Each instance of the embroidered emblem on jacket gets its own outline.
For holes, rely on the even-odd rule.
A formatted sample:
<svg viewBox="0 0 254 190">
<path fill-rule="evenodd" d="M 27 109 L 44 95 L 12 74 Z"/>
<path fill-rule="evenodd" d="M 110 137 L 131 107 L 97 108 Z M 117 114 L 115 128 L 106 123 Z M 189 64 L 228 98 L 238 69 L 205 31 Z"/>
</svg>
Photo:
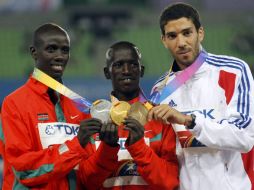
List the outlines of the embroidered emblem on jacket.
<svg viewBox="0 0 254 190">
<path fill-rule="evenodd" d="M 176 107 L 177 105 L 172 99 L 169 103 L 169 106 L 172 107 Z"/>
<path fill-rule="evenodd" d="M 49 117 L 47 113 L 38 113 L 37 116 L 39 121 L 44 121 L 49 120 Z"/>
</svg>

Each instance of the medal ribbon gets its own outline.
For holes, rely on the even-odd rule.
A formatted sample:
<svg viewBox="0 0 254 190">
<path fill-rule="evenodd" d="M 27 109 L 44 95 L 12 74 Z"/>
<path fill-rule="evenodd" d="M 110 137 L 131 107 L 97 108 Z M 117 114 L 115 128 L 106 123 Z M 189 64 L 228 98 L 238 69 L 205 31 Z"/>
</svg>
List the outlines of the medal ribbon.
<svg viewBox="0 0 254 190">
<path fill-rule="evenodd" d="M 152 97 L 152 102 L 157 105 L 159 104 L 170 95 L 175 91 L 191 77 L 202 65 L 205 62 L 207 53 L 203 51 L 201 51 L 201 52 L 193 64 L 192 64 L 184 70 L 178 75 L 161 90 L 163 91 L 159 92 L 157 91 L 151 95 Z"/>
<path fill-rule="evenodd" d="M 65 86 L 48 75 L 37 68 L 34 68 L 34 70 L 32 76 L 33 78 L 47 86 L 59 93 L 65 96 L 73 101 L 78 109 L 82 112 L 87 113 L 89 113 L 89 110 L 92 104 L 91 102 L 86 99 L 82 97 Z"/>
<path fill-rule="evenodd" d="M 140 87 L 139 98 L 139 102 L 143 103 L 147 102 L 147 99 L 142 89 Z M 118 102 L 120 101 L 115 97 L 116 96 L 110 95 L 110 96 L 111 102 L 114 104 Z"/>
<path fill-rule="evenodd" d="M 207 54 L 205 51 L 201 51 L 201 52 L 193 64 L 192 64 L 184 70 L 165 86 L 164 87 L 160 93 L 159 90 L 155 91 L 151 96 L 151 100 L 155 105 L 159 104 L 175 91 L 183 84 L 189 79 L 193 76 L 193 75 L 202 65 L 205 62 Z M 204 146 L 203 144 L 196 140 L 196 139 L 191 132 L 184 127 L 183 129 L 180 129 L 179 126 L 175 127 L 173 126 L 174 129 L 177 135 L 182 148 L 193 147 L 199 147 Z M 165 85 L 169 77 L 170 71 L 164 82 Z"/>
</svg>

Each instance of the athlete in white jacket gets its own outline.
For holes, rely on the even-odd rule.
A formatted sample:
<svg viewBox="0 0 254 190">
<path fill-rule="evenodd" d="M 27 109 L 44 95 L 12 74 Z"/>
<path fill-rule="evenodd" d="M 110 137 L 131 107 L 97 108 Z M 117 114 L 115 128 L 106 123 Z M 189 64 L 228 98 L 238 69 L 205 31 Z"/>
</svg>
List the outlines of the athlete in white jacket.
<svg viewBox="0 0 254 190">
<path fill-rule="evenodd" d="M 160 23 L 162 35 L 162 42 L 174 58 L 172 69 L 158 80 L 152 90 L 152 101 L 158 104 L 158 96 L 160 105 L 155 107 L 149 112 L 148 119 L 156 119 L 166 123 L 170 122 L 174 124 L 174 129 L 179 135 L 177 140 L 178 144 L 177 153 L 180 165 L 180 190 L 251 190 L 253 181 L 253 156 L 251 162 L 245 164 L 242 158 L 242 153 L 246 153 L 252 149 L 254 142 L 254 82 L 248 65 L 243 61 L 233 57 L 217 55 L 207 53 L 202 50 L 201 43 L 204 37 L 204 30 L 200 23 L 198 12 L 192 6 L 181 3 L 168 6 L 163 12 L 160 18 Z M 196 71 L 190 74 L 191 70 L 198 61 L 200 64 Z M 183 138 L 187 138 L 187 142 L 181 144 Z M 204 59 L 200 61 L 201 53 Z M 193 136 L 188 136 L 189 130 Z M 169 90 L 165 90 L 165 88 L 172 88 Z M 251 151 L 247 157 L 251 155 Z M 181 73 L 184 77 L 181 78 Z"/>
</svg>

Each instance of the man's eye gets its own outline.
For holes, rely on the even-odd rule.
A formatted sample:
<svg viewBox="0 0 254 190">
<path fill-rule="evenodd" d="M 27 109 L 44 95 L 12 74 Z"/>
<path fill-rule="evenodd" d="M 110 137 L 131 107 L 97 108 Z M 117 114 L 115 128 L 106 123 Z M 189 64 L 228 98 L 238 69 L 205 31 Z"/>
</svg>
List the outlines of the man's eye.
<svg viewBox="0 0 254 190">
<path fill-rule="evenodd" d="M 172 39 L 176 38 L 176 34 L 166 34 L 166 36 L 168 39 Z"/>
<path fill-rule="evenodd" d="M 192 32 L 193 31 L 186 31 L 182 34 L 185 36 L 190 36 Z"/>
<path fill-rule="evenodd" d="M 134 68 L 138 68 L 139 66 L 139 62 L 133 61 L 134 62 L 130 62 L 131 67 Z"/>
<path fill-rule="evenodd" d="M 62 52 L 66 54 L 68 54 L 70 50 L 68 47 L 64 47 L 66 48 L 62 48 Z"/>
<path fill-rule="evenodd" d="M 53 46 L 49 46 L 45 49 L 49 52 L 54 52 L 57 48 L 58 47 L 51 45 Z"/>
<path fill-rule="evenodd" d="M 120 62 L 115 62 L 114 64 L 113 62 L 113 67 L 117 68 L 121 68 L 122 67 L 122 63 Z"/>
</svg>

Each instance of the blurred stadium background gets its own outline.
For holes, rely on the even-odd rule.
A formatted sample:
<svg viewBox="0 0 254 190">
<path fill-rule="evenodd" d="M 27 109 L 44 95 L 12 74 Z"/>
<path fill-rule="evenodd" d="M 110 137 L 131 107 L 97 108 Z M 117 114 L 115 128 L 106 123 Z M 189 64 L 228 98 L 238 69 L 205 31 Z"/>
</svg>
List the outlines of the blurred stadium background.
<svg viewBox="0 0 254 190">
<path fill-rule="evenodd" d="M 158 20 L 161 10 L 170 3 L 181 1 L 171 0 L 0 0 L 0 57 L 1 61 L 0 70 L 0 103 L 3 101 L 4 97 L 26 81 L 27 77 L 31 72 L 34 64 L 29 52 L 29 47 L 33 30 L 40 25 L 47 22 L 55 22 L 66 28 L 71 37 L 71 59 L 65 73 L 64 80 L 67 86 L 84 97 L 93 100 L 100 98 L 108 98 L 111 87 L 110 81 L 105 80 L 103 75 L 104 59 L 106 50 L 109 45 L 116 41 L 123 40 L 128 40 L 136 44 L 139 48 L 142 54 L 143 63 L 146 68 L 145 76 L 142 80 L 142 85 L 147 95 L 155 80 L 168 69 L 172 60 L 162 45 L 160 39 L 160 33 Z M 200 12 L 202 23 L 205 28 L 206 35 L 203 45 L 207 51 L 218 54 L 225 54 L 238 57 L 246 61 L 253 70 L 254 66 L 254 56 L 253 52 L 254 48 L 254 0 L 187 0 L 182 2 L 190 3 L 195 6 Z"/>
</svg>

